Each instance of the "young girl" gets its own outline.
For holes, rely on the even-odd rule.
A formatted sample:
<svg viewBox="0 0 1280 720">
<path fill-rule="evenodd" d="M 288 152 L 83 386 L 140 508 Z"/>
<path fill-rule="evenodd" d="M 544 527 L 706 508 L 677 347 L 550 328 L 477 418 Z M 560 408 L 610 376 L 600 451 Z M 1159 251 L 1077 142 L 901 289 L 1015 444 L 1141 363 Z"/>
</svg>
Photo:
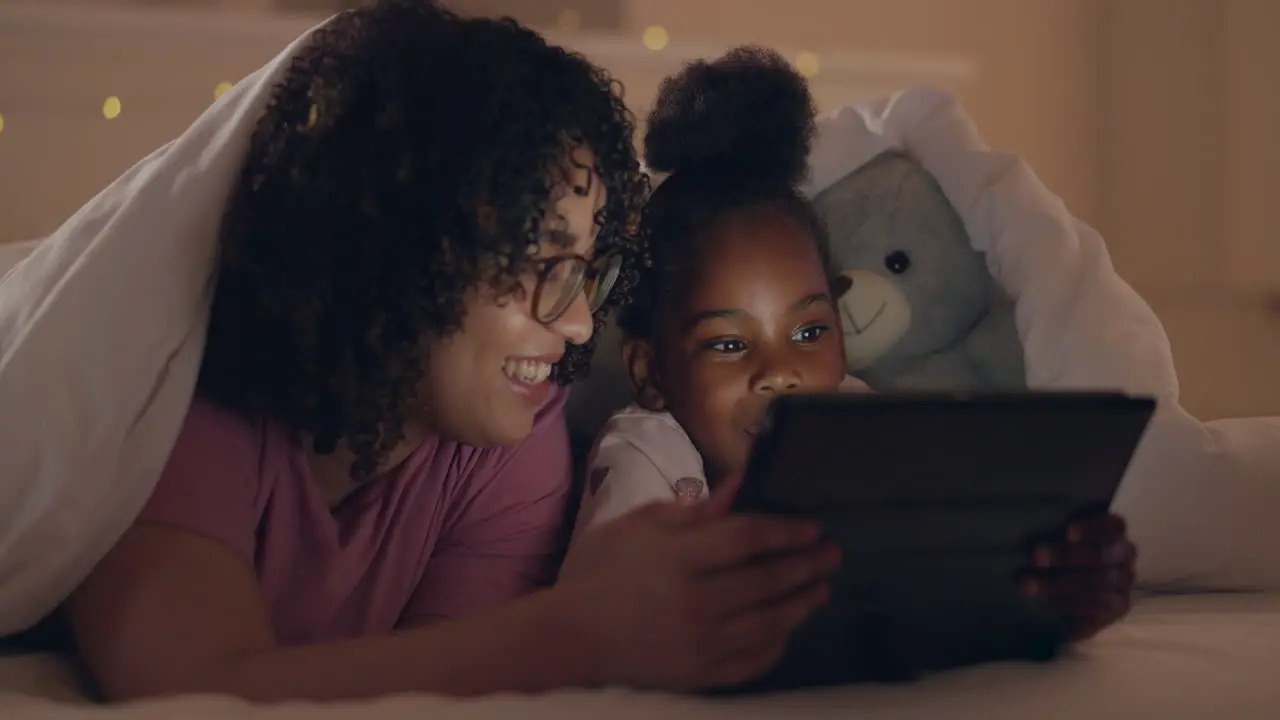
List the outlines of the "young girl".
<svg viewBox="0 0 1280 720">
<path fill-rule="evenodd" d="M 652 257 L 619 321 L 635 403 L 614 415 L 605 425 L 587 461 L 587 481 L 577 522 L 575 543 L 591 535 L 597 527 L 650 502 L 697 501 L 741 476 L 766 405 L 780 394 L 866 388 L 846 377 L 838 316 L 834 302 L 844 288 L 833 282 L 823 226 L 797 187 L 806 167 L 815 112 L 805 83 L 779 55 L 760 49 L 738 49 L 711 63 L 695 63 L 663 85 L 644 140 L 649 168 L 670 174 L 652 195 L 641 223 Z M 1127 612 L 1135 552 L 1118 517 L 1101 514 L 1068 529 L 1061 541 L 1037 548 L 1023 585 L 1028 594 L 1042 596 L 1073 619 L 1077 636 L 1088 636 Z"/>
<path fill-rule="evenodd" d="M 756 429 L 770 400 L 784 393 L 866 389 L 846 372 L 835 299 L 843 288 L 833 284 L 824 227 L 797 187 L 805 172 L 815 113 L 805 82 L 781 57 L 759 49 L 739 49 L 712 63 L 697 63 L 663 85 L 645 137 L 646 160 L 651 169 L 670 174 L 651 196 L 641 225 L 653 257 L 633 293 L 633 303 L 619 319 L 635 403 L 608 420 L 589 459 L 588 484 L 578 522 L 578 533 L 654 500 L 706 498 L 709 488 L 742 474 Z"/>
</svg>

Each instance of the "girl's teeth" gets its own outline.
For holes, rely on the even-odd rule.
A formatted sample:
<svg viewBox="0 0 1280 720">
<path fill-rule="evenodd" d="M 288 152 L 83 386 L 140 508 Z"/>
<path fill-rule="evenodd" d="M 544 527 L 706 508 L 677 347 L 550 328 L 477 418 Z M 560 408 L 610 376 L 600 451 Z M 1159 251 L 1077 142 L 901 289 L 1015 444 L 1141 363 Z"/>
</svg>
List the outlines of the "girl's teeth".
<svg viewBox="0 0 1280 720">
<path fill-rule="evenodd" d="M 551 373 L 552 365 L 541 361 L 522 359 L 508 359 L 504 365 L 504 373 L 510 378 L 530 384 L 537 384 L 546 380 Z"/>
</svg>

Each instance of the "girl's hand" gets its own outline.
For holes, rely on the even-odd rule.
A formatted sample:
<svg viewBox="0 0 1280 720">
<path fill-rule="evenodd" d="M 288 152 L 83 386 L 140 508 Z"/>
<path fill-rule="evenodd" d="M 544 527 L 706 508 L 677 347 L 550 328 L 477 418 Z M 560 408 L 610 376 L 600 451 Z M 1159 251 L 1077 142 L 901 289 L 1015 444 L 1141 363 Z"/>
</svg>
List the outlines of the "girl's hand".
<svg viewBox="0 0 1280 720">
<path fill-rule="evenodd" d="M 1125 522 L 1117 515 L 1101 512 L 1081 519 L 1069 525 L 1061 537 L 1035 547 L 1032 552 L 1031 565 L 1021 577 L 1021 588 L 1027 596 L 1039 599 L 1069 620 L 1072 640 L 1087 639 L 1123 618 L 1129 612 L 1135 575 L 1136 547 L 1127 537 Z"/>
<path fill-rule="evenodd" d="M 572 602 L 578 629 L 574 639 L 587 644 L 598 684 L 681 691 L 736 684 L 756 678 L 778 662 L 792 631 L 827 599 L 826 577 L 840 564 L 836 548 L 819 542 L 819 526 L 802 520 L 728 514 L 737 485 L 718 488 L 704 504 L 660 503 L 638 509 L 586 535 L 566 560 L 558 587 Z"/>
</svg>

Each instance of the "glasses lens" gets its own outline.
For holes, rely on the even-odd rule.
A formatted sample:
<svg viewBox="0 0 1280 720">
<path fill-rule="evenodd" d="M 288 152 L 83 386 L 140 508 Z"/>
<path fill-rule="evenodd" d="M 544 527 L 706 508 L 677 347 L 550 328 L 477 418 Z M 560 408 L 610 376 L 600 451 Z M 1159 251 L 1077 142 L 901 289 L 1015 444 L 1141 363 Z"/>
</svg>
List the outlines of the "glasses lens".
<svg viewBox="0 0 1280 720">
<path fill-rule="evenodd" d="M 621 267 L 621 257 L 617 255 L 610 255 L 597 260 L 589 277 L 586 288 L 587 297 L 592 310 L 597 310 L 604 304 L 616 281 Z"/>
<path fill-rule="evenodd" d="M 545 323 L 552 322 L 566 310 L 583 288 L 586 272 L 586 264 L 580 258 L 557 258 L 547 267 L 539 288 L 537 309 L 539 321 Z"/>
</svg>

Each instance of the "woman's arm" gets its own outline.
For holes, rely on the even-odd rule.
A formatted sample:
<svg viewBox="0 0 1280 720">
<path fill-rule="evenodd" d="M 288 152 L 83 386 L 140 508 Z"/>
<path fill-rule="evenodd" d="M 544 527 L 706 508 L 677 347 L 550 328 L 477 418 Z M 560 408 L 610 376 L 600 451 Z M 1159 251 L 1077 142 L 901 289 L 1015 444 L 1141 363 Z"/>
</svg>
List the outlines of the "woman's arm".
<svg viewBox="0 0 1280 720">
<path fill-rule="evenodd" d="M 222 413 L 195 406 L 147 509 L 66 603 L 67 615 L 83 660 L 107 697 L 114 700 L 189 693 L 229 694 L 253 700 L 344 699 L 415 691 L 457 695 L 645 682 L 669 688 L 741 681 L 769 658 L 740 653 L 743 647 L 781 648 L 788 630 L 813 607 L 815 582 L 827 572 L 807 523 L 780 518 L 702 516 L 671 504 L 634 515 L 581 557 L 574 581 L 509 600 L 540 572 L 551 533 L 512 531 L 504 504 L 489 505 L 463 539 L 506 557 L 484 563 L 483 580 L 469 571 L 475 554 L 450 552 L 441 583 L 472 579 L 471 590 L 462 596 L 422 592 L 413 606 L 424 625 L 377 637 L 309 646 L 279 647 L 253 566 L 260 449 L 255 434 Z M 542 527 L 541 514 L 563 495 L 529 490 L 539 502 L 509 501 L 527 510 L 516 517 Z M 502 570 L 500 582 L 492 582 L 496 562 Z"/>
<path fill-rule="evenodd" d="M 587 638 L 578 638 L 566 590 L 546 590 L 462 619 L 446 620 L 384 636 L 300 647 L 280 647 L 275 643 L 268 613 L 252 570 L 243 559 L 217 542 L 160 523 L 140 523 L 129 531 L 67 603 L 68 616 L 84 662 L 109 700 L 189 693 L 229 694 L 256 701 L 347 699 L 410 691 L 468 695 L 497 691 L 541 691 L 568 686 L 589 686 L 595 683 Z"/>
<path fill-rule="evenodd" d="M 284 648 L 277 646 L 271 619 L 252 564 L 263 492 L 261 458 L 272 450 L 261 428 L 197 399 L 189 413 L 164 472 L 140 517 L 66 604 L 71 627 L 84 661 L 106 695 L 113 699 L 196 692 L 228 693 L 255 700 L 348 698 L 418 690 L 462 695 L 496 689 L 530 689 L 583 684 L 594 666 L 574 656 L 585 644 L 573 640 L 572 626 L 562 620 L 562 594 L 540 594 L 477 614 L 474 620 L 432 622 L 431 628 L 335 644 Z M 503 584 L 495 596 L 526 594 Z M 524 503 L 537 510 L 564 498 L 548 497 L 546 503 Z M 466 596 L 475 603 L 485 599 L 477 589 Z"/>
<path fill-rule="evenodd" d="M 693 689 L 741 683 L 757 676 L 778 659 L 792 630 L 826 599 L 824 580 L 840 559 L 819 538 L 818 527 L 796 519 L 727 515 L 704 506 L 652 505 L 610 524 L 579 555 L 573 577 L 555 587 L 461 618 L 434 622 L 381 637 L 286 648 L 277 646 L 251 569 L 243 559 L 219 543 L 165 525 L 142 523 L 131 529 L 69 600 L 68 615 L 83 659 L 109 700 L 192 693 L 228 694 L 256 701 L 349 699 L 415 691 L 454 695 L 544 691 L 618 683 L 657 689 Z"/>
</svg>

